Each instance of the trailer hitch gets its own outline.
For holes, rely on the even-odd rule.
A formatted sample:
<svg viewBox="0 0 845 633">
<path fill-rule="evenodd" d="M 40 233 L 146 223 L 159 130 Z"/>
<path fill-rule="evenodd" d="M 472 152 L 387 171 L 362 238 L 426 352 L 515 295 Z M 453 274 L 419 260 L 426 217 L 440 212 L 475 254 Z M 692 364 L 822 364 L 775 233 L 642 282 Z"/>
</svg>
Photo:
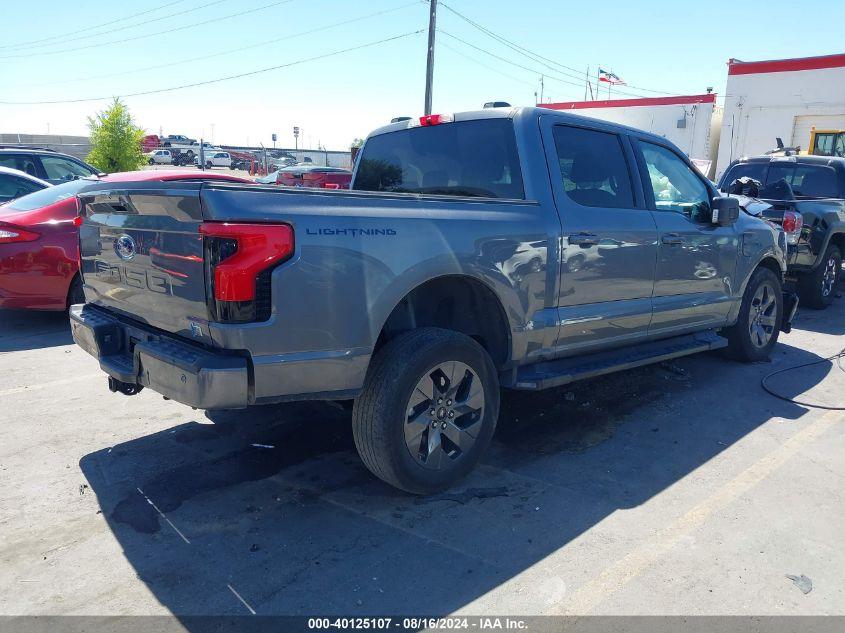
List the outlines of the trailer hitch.
<svg viewBox="0 0 845 633">
<path fill-rule="evenodd" d="M 109 390 L 114 393 L 121 393 L 128 396 L 137 395 L 144 387 L 138 384 L 124 382 L 110 376 L 108 379 Z"/>
</svg>

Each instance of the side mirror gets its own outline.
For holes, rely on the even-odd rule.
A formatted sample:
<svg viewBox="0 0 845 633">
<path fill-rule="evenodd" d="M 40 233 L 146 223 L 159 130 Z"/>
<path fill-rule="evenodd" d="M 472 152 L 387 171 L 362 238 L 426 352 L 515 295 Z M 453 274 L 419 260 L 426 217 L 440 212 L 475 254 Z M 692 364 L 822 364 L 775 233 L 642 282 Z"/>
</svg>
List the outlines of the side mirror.
<svg viewBox="0 0 845 633">
<path fill-rule="evenodd" d="M 736 198 L 730 197 L 717 197 L 712 200 L 711 205 L 712 213 L 711 224 L 721 226 L 729 226 L 736 222 L 739 216 L 740 208 L 739 202 Z"/>
</svg>

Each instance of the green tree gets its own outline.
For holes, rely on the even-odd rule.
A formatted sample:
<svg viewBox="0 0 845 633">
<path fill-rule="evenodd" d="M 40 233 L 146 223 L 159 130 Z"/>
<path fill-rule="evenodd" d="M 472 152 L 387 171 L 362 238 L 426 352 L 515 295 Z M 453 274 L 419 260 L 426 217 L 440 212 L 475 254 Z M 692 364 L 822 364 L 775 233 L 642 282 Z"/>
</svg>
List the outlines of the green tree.
<svg viewBox="0 0 845 633">
<path fill-rule="evenodd" d="M 92 148 L 86 159 L 89 163 L 106 173 L 137 170 L 145 163 L 142 147 L 142 141 L 146 131 L 136 126 L 127 107 L 119 98 L 115 98 L 112 104 L 94 117 L 87 117 Z"/>
</svg>

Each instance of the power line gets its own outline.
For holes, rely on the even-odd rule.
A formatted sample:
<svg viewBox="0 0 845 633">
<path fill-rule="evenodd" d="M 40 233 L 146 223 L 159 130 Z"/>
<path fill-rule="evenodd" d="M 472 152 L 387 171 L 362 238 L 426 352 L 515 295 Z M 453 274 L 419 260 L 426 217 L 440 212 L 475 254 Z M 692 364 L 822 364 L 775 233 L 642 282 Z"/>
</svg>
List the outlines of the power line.
<svg viewBox="0 0 845 633">
<path fill-rule="evenodd" d="M 137 13 L 96 25 L 92 26 L 88 26 L 78 30 L 64 33 L 60 35 L 55 35 L 40 39 L 0 46 L 0 49 L 13 48 L 29 45 L 36 44 L 50 40 L 59 39 L 64 40 L 67 35 L 73 35 L 93 29 L 99 28 L 151 13 L 186 1 L 187 0 L 175 0 L 138 13 Z"/>
<path fill-rule="evenodd" d="M 201 61 L 248 50 L 308 35 L 372 18 L 413 6 L 418 5 L 418 0 L 383 10 L 358 17 L 318 27 L 276 38 L 259 42 L 236 48 L 191 58 L 181 59 L 171 62 L 129 70 L 79 78 L 67 79 L 39 84 L 28 84 L 18 85 L 19 88 L 35 88 L 94 80 L 128 75 Z"/>
<path fill-rule="evenodd" d="M 157 89 L 117 95 L 61 100 L 31 101 L 0 101 L 0 105 L 44 105 L 78 103 L 100 101 L 116 98 L 125 98 L 170 92 L 217 83 L 260 74 L 330 57 L 371 47 L 425 32 L 426 28 L 413 31 L 339 50 L 298 60 L 284 64 L 192 83 Z"/>
<path fill-rule="evenodd" d="M 583 71 L 567 66 L 549 58 L 543 56 L 517 44 L 495 33 L 449 6 L 448 4 L 441 2 L 442 6 L 455 15 L 477 29 L 515 51 L 534 60 L 536 63 L 540 63 L 548 68 L 553 68 L 545 62 L 578 74 L 574 77 L 568 73 L 555 69 L 559 74 L 584 81 L 589 81 L 590 77 Z M 629 85 L 628 88 L 645 92 L 649 92 L 657 94 L 672 95 L 677 93 L 672 93 Z M 619 94 L 638 97 L 642 96 L 637 94 L 618 91 Z"/>
<path fill-rule="evenodd" d="M 492 71 L 497 73 L 514 81 L 536 88 L 536 83 L 527 81 L 506 73 L 496 68 L 478 60 L 464 53 L 444 42 L 442 42 L 438 45 L 452 51 L 462 57 Z"/>
<path fill-rule="evenodd" d="M 542 75 L 547 78 L 560 83 L 578 87 L 580 90 L 584 88 L 583 80 L 580 82 L 576 82 L 555 76 L 546 71 L 528 67 L 496 54 L 488 50 L 470 43 L 448 32 L 438 29 L 438 32 L 465 45 L 494 58 L 537 75 Z M 621 90 L 617 90 L 617 94 L 634 97 L 642 97 L 642 95 Z"/>
<path fill-rule="evenodd" d="M 26 57 L 27 58 L 38 56 L 51 55 L 72 52 L 105 46 L 113 44 L 122 44 L 133 41 L 194 28 L 212 23 L 239 17 L 260 11 L 266 9 L 291 2 L 294 0 L 277 0 L 277 1 L 264 5 L 243 11 L 207 20 L 152 33 L 132 37 L 106 41 L 74 48 L 10 55 L 0 56 L 0 59 L 6 59 Z"/>
<path fill-rule="evenodd" d="M 133 29 L 143 25 L 184 15 L 208 8 L 232 0 L 214 0 L 205 4 L 154 18 L 144 21 L 130 24 L 98 32 L 81 35 L 75 38 L 63 38 L 61 43 L 66 43 L 88 39 L 121 31 L 128 29 Z M 34 45 L 40 48 L 46 46 L 54 46 L 56 43 L 49 43 Z M 48 54 L 53 51 L 47 51 Z"/>
</svg>

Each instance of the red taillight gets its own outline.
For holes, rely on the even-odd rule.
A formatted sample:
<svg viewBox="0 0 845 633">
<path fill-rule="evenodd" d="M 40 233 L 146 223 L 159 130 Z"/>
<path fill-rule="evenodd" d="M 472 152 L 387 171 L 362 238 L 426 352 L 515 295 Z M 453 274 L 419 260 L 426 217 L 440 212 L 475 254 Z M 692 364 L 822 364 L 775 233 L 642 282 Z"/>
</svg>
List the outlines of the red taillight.
<svg viewBox="0 0 845 633">
<path fill-rule="evenodd" d="M 425 127 L 429 126 L 433 126 L 445 123 L 454 122 L 454 116 L 450 114 L 431 114 L 420 117 L 417 125 Z M 410 124 L 413 126 L 415 122 L 413 119 Z"/>
<path fill-rule="evenodd" d="M 202 235 L 208 238 L 220 238 L 233 241 L 237 244 L 233 253 L 214 266 L 214 298 L 219 301 L 252 301 L 256 296 L 256 280 L 259 273 L 291 256 L 294 250 L 294 230 L 290 225 L 242 224 L 206 222 L 200 225 L 199 230 Z"/>
<path fill-rule="evenodd" d="M 338 183 L 326 182 L 323 184 L 323 188 L 336 190 L 341 188 L 341 185 Z"/>
<path fill-rule="evenodd" d="M 5 243 L 9 243 L 28 242 L 37 240 L 40 236 L 38 233 L 32 232 L 10 224 L 0 224 L 0 244 Z"/>
<path fill-rule="evenodd" d="M 803 226 L 803 217 L 801 213 L 793 211 L 786 211 L 783 217 L 782 226 L 787 238 L 787 243 L 792 244 L 796 244 L 800 236 Z"/>
<path fill-rule="evenodd" d="M 73 225 L 78 228 L 82 226 L 83 220 L 82 216 L 77 215 L 79 216 L 74 217 L 73 221 Z"/>
</svg>

